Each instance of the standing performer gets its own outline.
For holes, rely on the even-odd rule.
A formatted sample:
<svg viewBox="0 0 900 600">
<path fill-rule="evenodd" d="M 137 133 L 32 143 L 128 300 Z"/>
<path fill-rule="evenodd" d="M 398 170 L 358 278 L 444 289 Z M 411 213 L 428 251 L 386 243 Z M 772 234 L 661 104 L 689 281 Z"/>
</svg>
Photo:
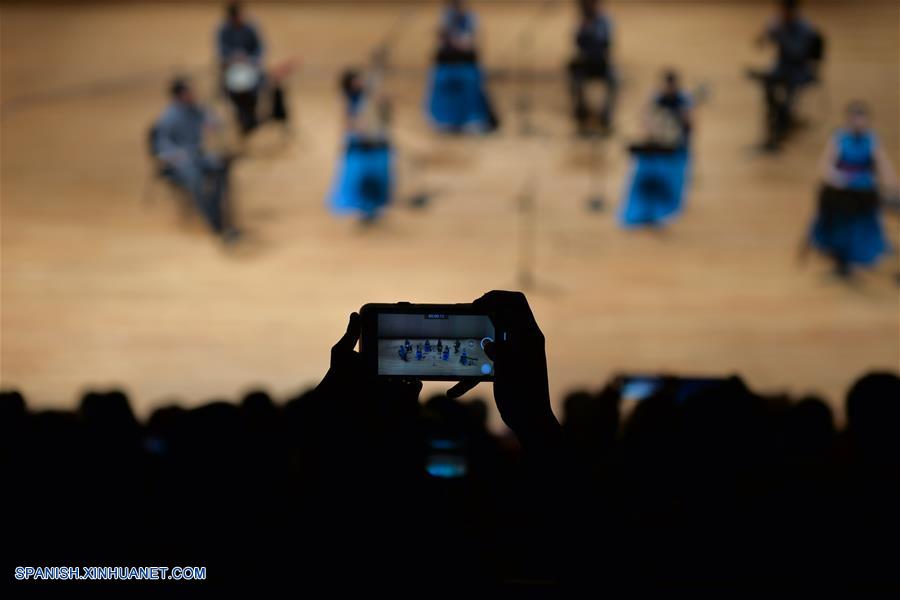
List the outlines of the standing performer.
<svg viewBox="0 0 900 600">
<path fill-rule="evenodd" d="M 611 53 L 613 38 L 613 24 L 605 10 L 602 0 L 580 0 L 581 20 L 575 36 L 576 56 L 569 64 L 569 79 L 574 115 L 579 133 L 584 134 L 589 133 L 593 115 L 588 103 L 586 89 L 589 82 L 596 79 L 605 83 L 605 98 L 597 116 L 601 133 L 608 133 L 611 129 L 618 85 L 617 74 L 612 64 Z"/>
<path fill-rule="evenodd" d="M 216 38 L 217 56 L 219 63 L 222 86 L 234 106 L 241 133 L 246 136 L 266 120 L 271 120 L 287 125 L 288 117 L 281 80 L 293 69 L 290 62 L 273 69 L 271 73 L 266 73 L 263 62 L 265 49 L 263 40 L 256 26 L 247 20 L 239 3 L 235 2 L 227 5 L 225 22 L 219 27 Z M 260 98 L 268 93 L 271 104 L 260 114 Z"/>
<path fill-rule="evenodd" d="M 393 189 L 393 153 L 388 131 L 390 108 L 388 101 L 380 92 L 380 68 L 377 64 L 367 78 L 357 70 L 349 69 L 342 75 L 340 83 L 346 105 L 345 112 L 345 147 L 343 159 L 338 167 L 330 194 L 330 204 L 333 211 L 339 214 L 358 212 L 363 223 L 371 223 L 379 216 L 392 197 Z"/>
<path fill-rule="evenodd" d="M 690 95 L 681 88 L 680 79 L 675 71 L 667 70 L 663 72 L 661 88 L 651 97 L 644 115 L 645 128 L 647 133 L 646 141 L 630 147 L 633 157 L 633 164 L 626 189 L 625 199 L 619 217 L 621 225 L 625 227 L 650 226 L 660 226 L 673 219 L 682 209 L 690 168 L 690 141 L 693 123 L 692 102 Z"/>
<path fill-rule="evenodd" d="M 824 40 L 820 33 L 799 14 L 799 0 L 780 0 L 780 12 L 757 38 L 757 45 L 773 44 L 777 51 L 776 63 L 767 71 L 749 71 L 749 77 L 760 80 L 763 87 L 765 106 L 766 139 L 762 148 L 772 151 L 778 150 L 794 123 L 793 109 L 797 92 L 802 88 L 817 80 L 819 65 L 824 57 Z"/>
<path fill-rule="evenodd" d="M 229 222 L 227 206 L 230 159 L 206 152 L 203 148 L 203 133 L 205 128 L 216 124 L 216 119 L 197 104 L 193 90 L 187 81 L 179 78 L 172 83 L 170 90 L 172 101 L 154 125 L 151 134 L 151 148 L 154 156 L 160 163 L 162 174 L 189 193 L 195 205 L 213 231 L 227 243 L 235 242 L 240 234 Z"/>
<path fill-rule="evenodd" d="M 870 125 L 868 108 L 863 102 L 853 101 L 847 108 L 845 126 L 836 132 L 826 146 L 821 165 L 823 181 L 820 191 L 818 211 L 811 229 L 810 238 L 812 245 L 834 260 L 836 274 L 843 277 L 851 276 L 853 266 L 873 266 L 888 247 L 879 215 L 879 186 L 896 190 L 897 179 L 889 160 Z"/>
<path fill-rule="evenodd" d="M 490 131 L 497 129 L 499 122 L 493 108 L 486 89 L 483 72 L 478 62 L 477 20 L 473 11 L 468 8 L 463 0 L 448 0 L 442 16 L 439 32 L 439 46 L 430 76 L 427 109 L 430 119 L 437 128 L 449 132 L 461 132 L 465 130 Z"/>
</svg>

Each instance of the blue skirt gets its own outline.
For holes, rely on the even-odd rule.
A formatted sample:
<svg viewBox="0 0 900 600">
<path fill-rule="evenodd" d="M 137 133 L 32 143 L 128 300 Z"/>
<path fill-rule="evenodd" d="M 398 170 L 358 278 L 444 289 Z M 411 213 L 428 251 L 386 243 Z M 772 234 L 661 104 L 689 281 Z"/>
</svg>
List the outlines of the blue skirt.
<svg viewBox="0 0 900 600">
<path fill-rule="evenodd" d="M 850 265 L 871 266 L 888 250 L 888 243 L 883 231 L 877 199 L 877 191 L 867 191 L 839 190 L 825 186 L 820 194 L 819 208 L 810 231 L 810 239 L 814 247 L 837 261 Z"/>
<path fill-rule="evenodd" d="M 370 218 L 377 216 L 390 201 L 393 189 L 393 150 L 388 142 L 365 142 L 351 134 L 346 137 L 343 160 L 338 166 L 330 193 L 329 202 L 332 211 L 337 214 L 359 212 Z"/>
<path fill-rule="evenodd" d="M 457 130 L 469 127 L 487 129 L 492 126 L 492 117 L 484 86 L 483 73 L 476 62 L 437 64 L 432 68 L 429 84 L 429 90 L 426 108 L 428 115 L 438 129 Z"/>
<path fill-rule="evenodd" d="M 619 214 L 619 223 L 626 228 L 661 225 L 676 217 L 682 210 L 689 177 L 690 161 L 688 148 L 682 148 L 672 151 L 643 151 L 639 149 L 633 151 L 633 164 L 626 184 L 624 201 Z"/>
</svg>

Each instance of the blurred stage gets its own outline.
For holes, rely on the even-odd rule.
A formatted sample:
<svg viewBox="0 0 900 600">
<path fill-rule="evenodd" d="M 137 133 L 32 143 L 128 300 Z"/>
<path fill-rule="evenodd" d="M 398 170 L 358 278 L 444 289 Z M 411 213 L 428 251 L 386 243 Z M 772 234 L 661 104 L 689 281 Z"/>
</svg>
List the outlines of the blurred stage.
<svg viewBox="0 0 900 600">
<path fill-rule="evenodd" d="M 368 229 L 330 215 L 324 202 L 340 147 L 341 109 L 335 78 L 346 65 L 362 63 L 410 5 L 402 3 L 247 3 L 267 39 L 271 59 L 299 56 L 304 63 L 289 86 L 296 134 L 285 146 L 275 131 L 262 131 L 234 170 L 238 216 L 248 233 L 246 245 L 229 253 L 195 219 L 184 217 L 169 186 L 152 179 L 145 141 L 147 127 L 166 104 L 165 85 L 176 72 L 191 72 L 205 95 L 213 90 L 212 40 L 222 12 L 219 3 L 4 4 L 0 10 L 2 177 L 2 386 L 21 388 L 33 407 L 72 407 L 87 387 L 124 386 L 141 417 L 165 402 L 197 404 L 261 386 L 280 398 L 316 383 L 327 368 L 330 347 L 345 330 L 347 315 L 367 302 L 463 302 L 493 288 L 520 288 L 517 245 L 521 232 L 520 195 L 533 183 L 536 203 L 534 286 L 526 291 L 545 334 L 555 402 L 575 387 L 597 388 L 616 372 L 712 375 L 740 372 L 757 391 L 820 392 L 838 409 L 847 387 L 866 369 L 898 369 L 900 322 L 896 253 L 852 287 L 831 279 L 825 260 L 797 261 L 798 246 L 811 220 L 819 155 L 847 100 L 861 97 L 873 106 L 876 129 L 895 165 L 900 157 L 898 3 L 808 2 L 806 12 L 830 37 L 823 87 L 809 92 L 800 104 L 809 123 L 778 156 L 757 155 L 750 146 L 760 138 L 761 92 L 742 76 L 745 66 L 766 64 L 770 57 L 750 43 L 771 12 L 769 2 L 610 2 L 623 80 L 617 136 L 600 150 L 601 177 L 591 176 L 591 143 L 573 137 L 563 73 L 575 16 L 570 3 L 474 3 L 483 21 L 485 65 L 498 76 L 491 84 L 505 126 L 493 137 L 447 138 L 430 131 L 421 110 L 438 6 L 423 2 L 396 36 L 388 85 L 397 104 L 395 136 L 401 164 L 401 196 L 383 221 Z M 626 232 L 613 219 L 628 162 L 623 145 L 638 134 L 638 113 L 663 65 L 682 69 L 689 89 L 707 80 L 713 96 L 698 112 L 695 178 L 684 216 L 665 232 Z M 533 66 L 533 136 L 522 137 L 515 109 L 522 90 L 513 74 L 528 61 Z M 588 199 L 597 188 L 606 196 L 606 212 L 589 212 Z M 432 195 L 429 205 L 415 210 L 406 201 L 424 188 Z M 900 241 L 896 215 L 886 215 L 893 243 Z M 520 40 L 533 30 L 530 54 Z"/>
</svg>

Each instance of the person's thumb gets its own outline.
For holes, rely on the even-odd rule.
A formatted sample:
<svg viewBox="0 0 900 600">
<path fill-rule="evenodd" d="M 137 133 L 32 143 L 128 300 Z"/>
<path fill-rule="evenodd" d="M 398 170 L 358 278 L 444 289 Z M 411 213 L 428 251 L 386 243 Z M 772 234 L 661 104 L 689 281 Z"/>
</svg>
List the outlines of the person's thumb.
<svg viewBox="0 0 900 600">
<path fill-rule="evenodd" d="M 491 361 L 496 361 L 497 348 L 495 342 L 490 340 L 486 340 L 483 345 L 483 349 L 485 353 Z"/>
<path fill-rule="evenodd" d="M 355 312 L 350 315 L 346 332 L 338 342 L 332 348 L 333 353 L 345 354 L 353 351 L 360 336 L 360 321 L 359 314 Z"/>
<path fill-rule="evenodd" d="M 478 385 L 478 381 L 470 381 L 463 381 L 459 382 L 449 389 L 446 393 L 449 398 L 455 399 L 460 397 Z"/>
</svg>

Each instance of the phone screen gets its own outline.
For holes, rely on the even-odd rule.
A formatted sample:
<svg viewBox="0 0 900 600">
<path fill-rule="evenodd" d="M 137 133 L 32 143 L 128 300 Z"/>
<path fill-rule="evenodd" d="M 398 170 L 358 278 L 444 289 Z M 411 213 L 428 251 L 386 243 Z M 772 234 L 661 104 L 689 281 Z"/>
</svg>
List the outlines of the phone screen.
<svg viewBox="0 0 900 600">
<path fill-rule="evenodd" d="M 626 400 L 631 400 L 638 401 L 643 400 L 653 395 L 662 388 L 663 381 L 661 377 L 626 377 L 621 388 L 621 397 Z"/>
<path fill-rule="evenodd" d="M 377 315 L 377 367 L 379 375 L 421 377 L 441 377 L 454 378 L 489 377 L 493 375 L 493 364 L 484 351 L 485 342 L 494 340 L 495 332 L 492 320 L 486 315 L 472 314 L 383 312 Z"/>
<path fill-rule="evenodd" d="M 666 379 L 661 376 L 626 376 L 623 381 L 621 391 L 621 397 L 626 400 L 640 401 L 655 395 L 663 389 Z M 691 397 L 708 389 L 722 384 L 726 380 L 719 378 L 709 377 L 693 378 L 668 378 L 671 383 L 671 396 L 676 404 L 682 404 Z"/>
</svg>

